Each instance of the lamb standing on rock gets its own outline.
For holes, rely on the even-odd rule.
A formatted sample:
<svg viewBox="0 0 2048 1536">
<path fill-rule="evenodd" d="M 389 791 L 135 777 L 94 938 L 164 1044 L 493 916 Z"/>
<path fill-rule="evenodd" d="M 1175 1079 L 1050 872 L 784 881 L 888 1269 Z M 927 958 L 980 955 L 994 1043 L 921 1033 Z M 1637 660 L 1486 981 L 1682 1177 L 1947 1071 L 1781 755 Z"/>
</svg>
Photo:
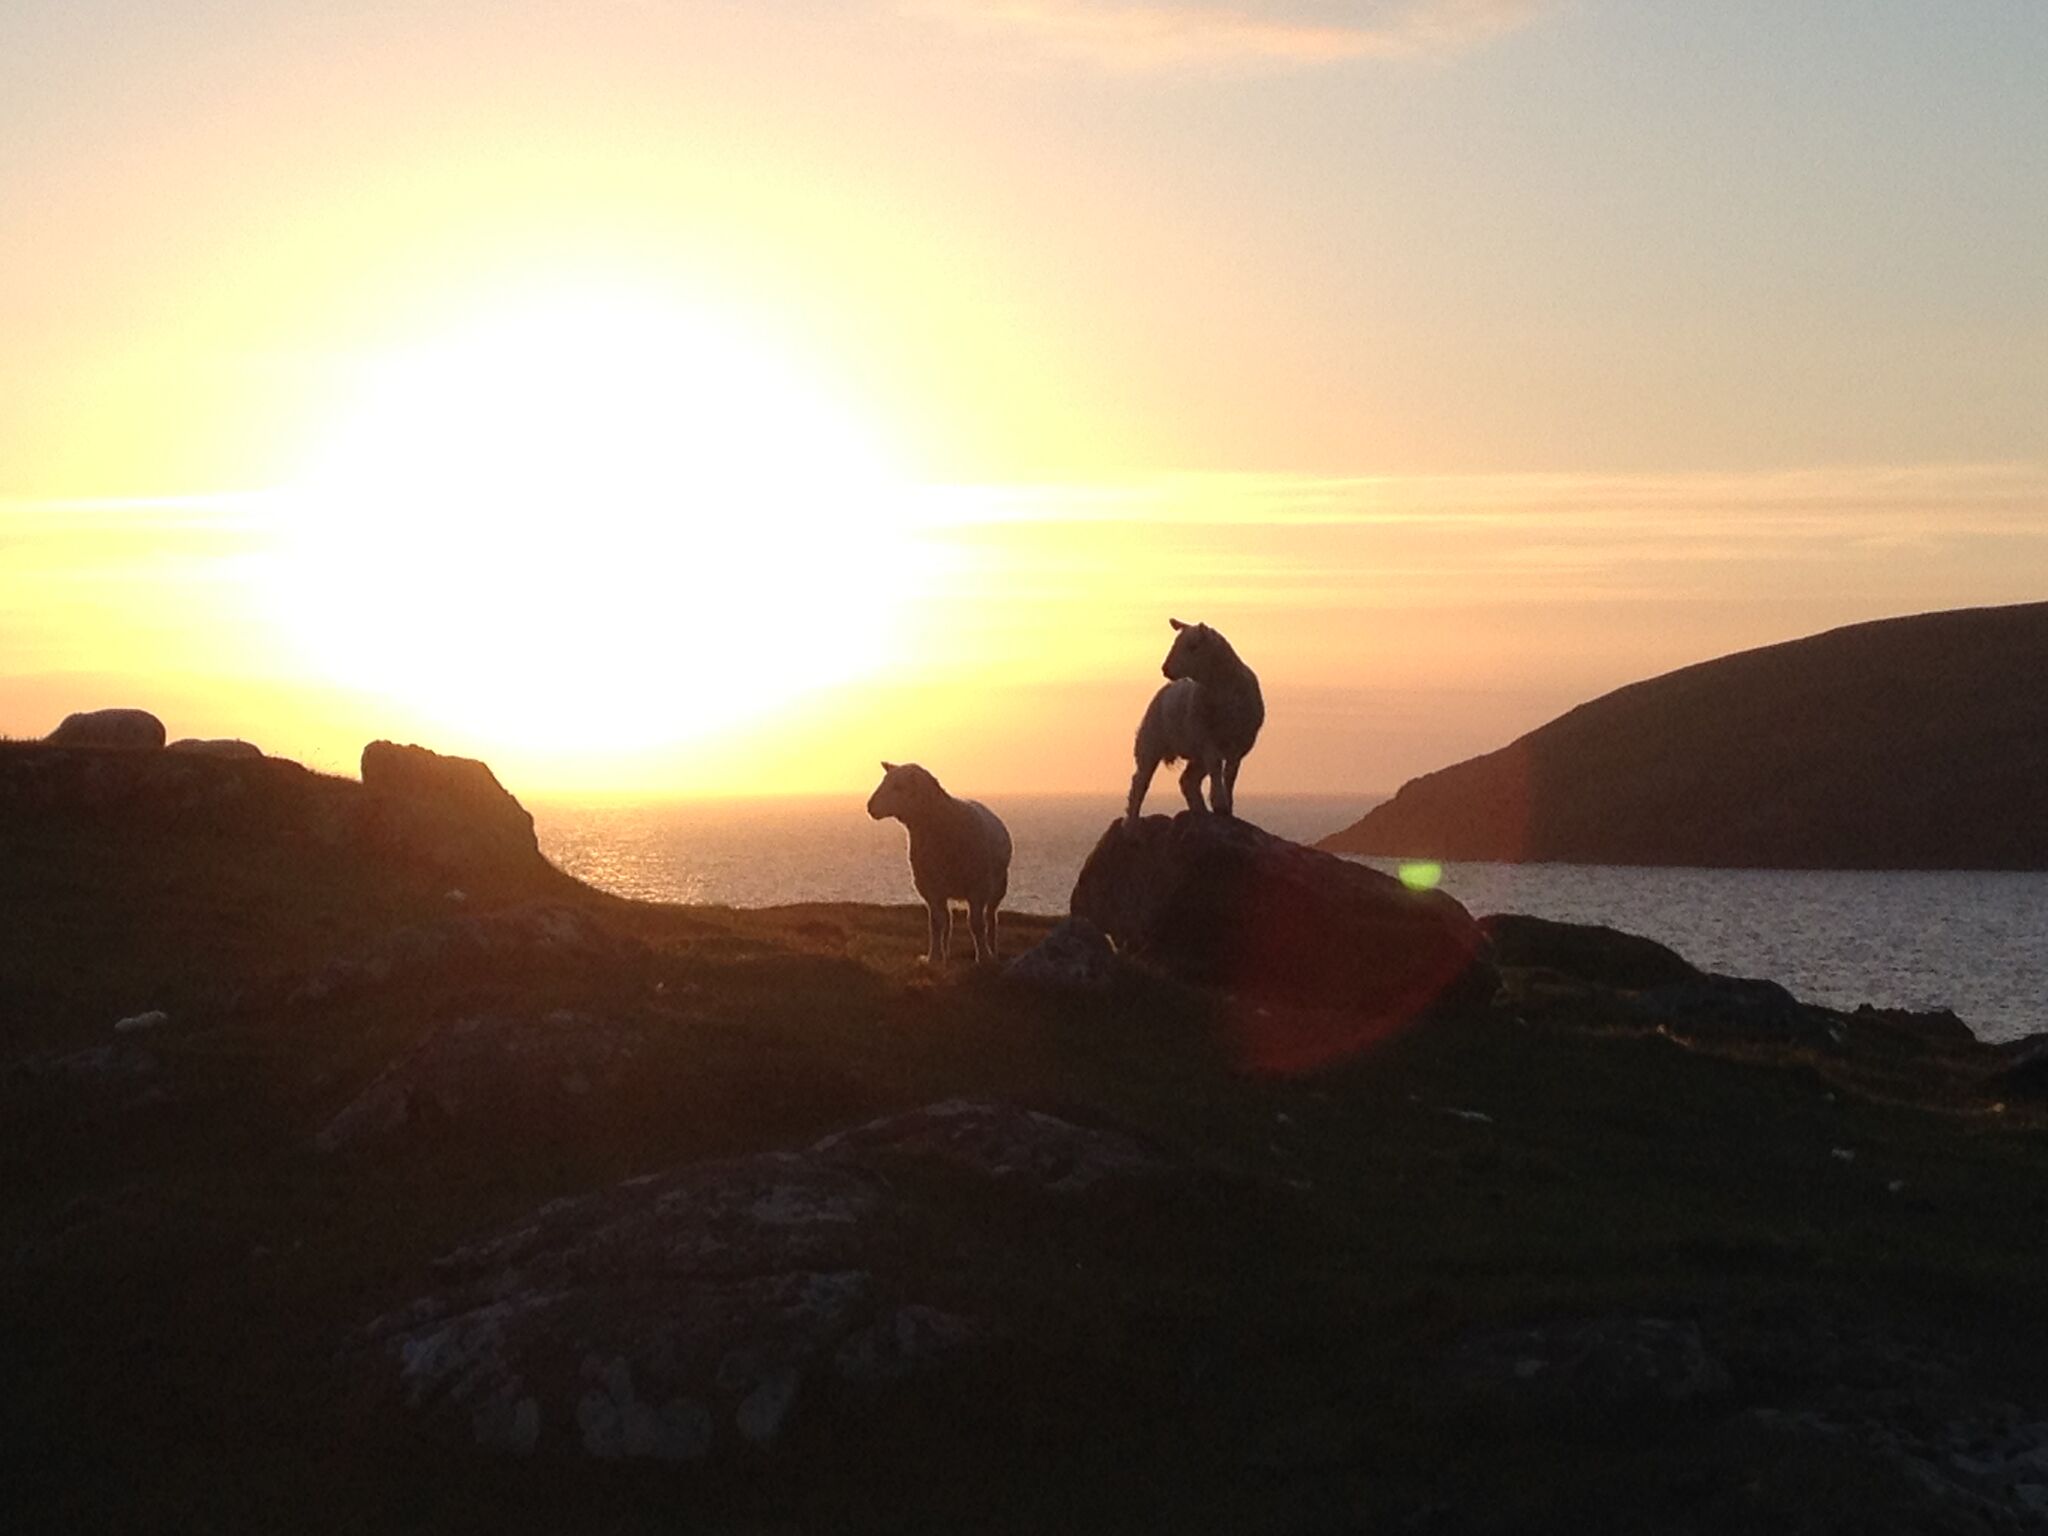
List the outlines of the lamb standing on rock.
<svg viewBox="0 0 2048 1536">
<path fill-rule="evenodd" d="M 1161 668 L 1170 682 L 1154 695 L 1135 736 L 1136 768 L 1127 805 L 1126 824 L 1133 828 L 1158 763 L 1187 760 L 1179 782 L 1190 810 L 1205 812 L 1200 785 L 1206 776 L 1215 813 L 1232 815 L 1235 782 L 1242 759 L 1253 747 L 1264 719 L 1264 705 L 1256 674 L 1240 659 L 1225 637 L 1205 624 L 1169 620 L 1177 634 Z"/>
<path fill-rule="evenodd" d="M 886 775 L 867 803 L 868 814 L 876 820 L 893 817 L 903 822 L 909 833 L 909 854 L 914 886 L 928 908 L 930 929 L 927 964 L 942 969 L 948 957 L 952 924 L 951 899 L 966 901 L 977 963 L 996 958 L 997 908 L 1005 895 L 1012 844 L 1005 826 L 996 815 L 978 802 L 958 799 L 947 793 L 931 773 L 917 764 L 882 763 Z"/>
</svg>

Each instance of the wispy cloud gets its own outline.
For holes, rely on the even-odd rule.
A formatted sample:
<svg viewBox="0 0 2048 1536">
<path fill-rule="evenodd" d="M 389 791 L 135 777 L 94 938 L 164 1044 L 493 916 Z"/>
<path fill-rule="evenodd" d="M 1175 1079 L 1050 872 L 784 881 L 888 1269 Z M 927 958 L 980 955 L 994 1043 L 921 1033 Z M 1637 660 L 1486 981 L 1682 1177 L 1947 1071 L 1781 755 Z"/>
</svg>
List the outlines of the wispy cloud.
<svg viewBox="0 0 2048 1536">
<path fill-rule="evenodd" d="M 932 487 L 921 496 L 916 516 L 927 525 L 955 528 L 1032 522 L 1359 528 L 1375 526 L 1481 530 L 1533 527 L 1601 534 L 1737 527 L 1768 528 L 1776 538 L 1795 533 L 1829 541 L 1914 541 L 1935 533 L 2048 537 L 2048 464 L 2016 463 L 1856 465 L 1778 471 L 1641 473 L 1483 473 L 1459 475 L 1322 476 L 1248 473 L 1165 476 L 1113 484 Z"/>
<path fill-rule="evenodd" d="M 1236 63 L 1312 65 L 1362 59 L 1440 58 L 1460 54 L 1526 24 L 1556 4 L 1556 0 L 1266 0 L 1217 5 L 1201 0 L 1155 0 L 1151 3 L 1124 3 L 1120 0 L 907 0 L 907 8 L 966 29 L 1015 35 L 1045 50 L 1116 68 L 1153 69 Z"/>
</svg>

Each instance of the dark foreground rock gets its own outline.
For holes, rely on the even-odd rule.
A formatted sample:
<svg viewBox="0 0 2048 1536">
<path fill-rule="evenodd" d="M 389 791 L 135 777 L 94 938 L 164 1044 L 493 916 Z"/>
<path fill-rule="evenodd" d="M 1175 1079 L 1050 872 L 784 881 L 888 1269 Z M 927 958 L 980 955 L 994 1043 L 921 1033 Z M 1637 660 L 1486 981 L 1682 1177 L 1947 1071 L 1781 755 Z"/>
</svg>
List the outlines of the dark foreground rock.
<svg viewBox="0 0 2048 1536">
<path fill-rule="evenodd" d="M 540 1015 L 462 1017 L 442 1026 L 382 1074 L 317 1133 L 315 1146 L 328 1152 L 368 1149 L 451 1125 L 517 1125 L 526 1137 L 570 1114 L 601 1120 L 646 1046 L 645 1031 L 635 1023 L 562 1008 Z"/>
<path fill-rule="evenodd" d="M 1696 968 L 1672 950 L 1650 939 L 1605 926 L 1570 923 L 1519 914 L 1495 914 L 1481 918 L 1478 923 L 1492 945 L 1494 963 L 1501 968 L 1541 968 L 1559 972 L 1585 982 L 1618 989 L 1638 990 L 1687 982 L 1700 976 Z"/>
<path fill-rule="evenodd" d="M 1999 1091 L 2005 1096 L 2022 1102 L 2041 1103 L 2048 1102 L 2048 1034 L 2036 1034 L 2008 1044 L 2001 1049 L 2001 1058 L 1995 1079 Z"/>
<path fill-rule="evenodd" d="M 1461 904 L 1442 892 L 1413 890 L 1379 871 L 1278 838 L 1241 819 L 1185 812 L 1175 817 L 1145 817 L 1133 828 L 1114 822 L 1091 851 L 1072 892 L 1071 911 L 1100 927 L 1124 951 L 1180 979 L 1253 998 L 1390 1020 L 1410 1020 L 1436 1008 L 1485 1004 L 1496 987 L 1482 932 Z"/>
<path fill-rule="evenodd" d="M 1559 1417 L 1684 1421 L 1689 1435 L 1743 1472 L 1734 1485 L 1715 1489 L 1713 1475 L 1700 1478 L 1701 1506 L 1685 1530 L 1722 1528 L 1772 1507 L 1776 1518 L 1754 1528 L 1968 1533 L 2037 1531 L 2048 1518 L 2048 1422 L 2024 1405 L 1982 1391 L 1968 1362 L 1938 1338 L 1899 1337 L 1884 1325 L 1777 1306 L 1701 1319 L 1630 1315 L 1552 1317 L 1471 1332 L 1456 1342 L 1441 1364 L 1431 1408 L 1490 1421 L 1497 1436 L 1512 1437 Z M 1835 1468 L 1859 1485 L 1856 1494 L 1811 1511 L 1809 1524 L 1785 1523 L 1803 1490 L 1770 1487 L 1788 1462 L 1809 1478 Z"/>
<path fill-rule="evenodd" d="M 1775 981 L 1701 972 L 1662 944 L 1615 929 L 1504 914 L 1481 918 L 1503 983 L 1496 1002 L 1524 1017 L 1570 1018 L 1578 1023 L 1652 1029 L 1699 1045 L 1788 1050 L 1917 1073 L 1958 1071 L 1973 1080 L 2016 1065 L 2021 1046 L 1993 1047 L 1979 1041 L 1964 1021 L 1948 1010 L 1880 1009 L 1867 1004 L 1846 1011 L 1806 1002 Z"/>
<path fill-rule="evenodd" d="M 1731 1384 L 1728 1370 L 1703 1341 L 1697 1322 L 1651 1317 L 1567 1319 L 1475 1333 L 1458 1342 L 1445 1362 L 1443 1389 L 1453 1402 L 1464 1405 L 1539 1411 L 1578 1408 L 1634 1409 L 1648 1405 L 1683 1403 L 1727 1394 Z"/>
<path fill-rule="evenodd" d="M 686 1165 L 588 1196 L 557 1201 L 438 1262 L 438 1289 L 369 1326 L 363 1367 L 378 1397 L 395 1397 L 443 1435 L 496 1451 L 681 1462 L 775 1445 L 799 1418 L 858 1411 L 871 1394 L 944 1368 L 1003 1333 L 1003 1300 L 988 1280 L 1011 1269 L 982 1216 L 990 1201 L 1074 1200 L 1114 1183 L 1141 1187 L 1176 1170 L 1127 1137 L 999 1103 L 950 1101 L 824 1138 L 807 1149 Z M 922 1256 L 937 1249 L 975 1257 L 968 1274 L 935 1272 Z M 947 1190 L 957 1212 L 963 1179 L 975 1221 L 948 1216 Z"/>
</svg>

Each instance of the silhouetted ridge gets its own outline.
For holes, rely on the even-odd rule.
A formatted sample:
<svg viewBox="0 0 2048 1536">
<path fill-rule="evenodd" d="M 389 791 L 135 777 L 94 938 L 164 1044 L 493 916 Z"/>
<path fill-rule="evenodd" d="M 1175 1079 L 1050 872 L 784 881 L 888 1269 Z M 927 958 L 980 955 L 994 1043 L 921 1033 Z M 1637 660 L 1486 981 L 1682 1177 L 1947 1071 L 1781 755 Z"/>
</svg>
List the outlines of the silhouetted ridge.
<svg viewBox="0 0 2048 1536">
<path fill-rule="evenodd" d="M 1787 868 L 2048 868 L 2048 603 L 1937 613 L 1861 624 L 1713 660 L 1622 688 L 1582 705 L 1496 751 L 1411 781 L 1392 799 L 1318 845 L 1330 851 L 1446 859 Z"/>
<path fill-rule="evenodd" d="M 296 762 L 267 756 L 241 742 L 197 742 L 180 751 L 36 743 L 0 743 L 0 837 L 74 829 L 85 846 L 148 848 L 167 838 L 210 838 L 246 848 L 325 847 L 374 864 L 413 867 L 449 880 L 559 878 L 539 852 L 531 817 L 480 762 L 380 741 L 364 749 L 362 782 L 311 772 Z"/>
</svg>

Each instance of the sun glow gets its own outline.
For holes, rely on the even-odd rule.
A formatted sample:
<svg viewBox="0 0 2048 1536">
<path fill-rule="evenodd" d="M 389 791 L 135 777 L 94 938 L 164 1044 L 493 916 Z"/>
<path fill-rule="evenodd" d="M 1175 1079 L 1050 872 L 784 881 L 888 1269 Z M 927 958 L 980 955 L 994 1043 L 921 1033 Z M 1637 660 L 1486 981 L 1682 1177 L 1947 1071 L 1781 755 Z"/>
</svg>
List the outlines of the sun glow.
<svg viewBox="0 0 2048 1536">
<path fill-rule="evenodd" d="M 390 699 L 474 743 L 563 759 L 688 744 L 789 705 L 801 694 L 867 673 L 886 662 L 916 563 L 902 524 L 905 496 L 871 430 L 772 349 L 715 316 L 652 296 L 605 290 L 502 304 L 422 344 L 376 355 L 353 370 L 346 406 L 318 440 L 295 482 L 279 494 L 289 548 L 277 594 L 283 627 L 331 680 Z"/>
</svg>

